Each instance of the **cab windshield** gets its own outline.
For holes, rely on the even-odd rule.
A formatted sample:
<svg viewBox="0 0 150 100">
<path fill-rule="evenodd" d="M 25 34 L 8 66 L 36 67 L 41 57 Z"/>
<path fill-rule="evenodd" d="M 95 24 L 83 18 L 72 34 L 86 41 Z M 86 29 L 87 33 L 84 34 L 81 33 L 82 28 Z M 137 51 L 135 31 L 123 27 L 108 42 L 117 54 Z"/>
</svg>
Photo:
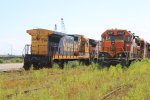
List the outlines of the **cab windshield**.
<svg viewBox="0 0 150 100">
<path fill-rule="evenodd" d="M 123 36 L 109 36 L 109 40 L 112 40 L 110 41 L 115 40 L 123 40 Z"/>
<path fill-rule="evenodd" d="M 112 40 L 110 41 L 119 40 L 123 40 L 123 36 L 119 36 L 109 35 L 111 36 L 102 37 L 103 42 L 105 40 Z"/>
</svg>

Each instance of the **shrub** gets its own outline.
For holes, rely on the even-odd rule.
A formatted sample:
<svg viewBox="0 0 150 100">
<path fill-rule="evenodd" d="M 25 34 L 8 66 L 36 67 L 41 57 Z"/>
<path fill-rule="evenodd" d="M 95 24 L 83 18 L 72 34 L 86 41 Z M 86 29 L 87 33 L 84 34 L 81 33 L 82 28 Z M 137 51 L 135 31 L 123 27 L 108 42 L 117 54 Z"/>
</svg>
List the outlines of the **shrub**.
<svg viewBox="0 0 150 100">
<path fill-rule="evenodd" d="M 21 58 L 13 58 L 9 61 L 12 63 L 22 63 L 23 61 L 23 59 Z"/>
<path fill-rule="evenodd" d="M 2 59 L 0 59 L 0 63 L 4 63 L 4 60 Z"/>
</svg>

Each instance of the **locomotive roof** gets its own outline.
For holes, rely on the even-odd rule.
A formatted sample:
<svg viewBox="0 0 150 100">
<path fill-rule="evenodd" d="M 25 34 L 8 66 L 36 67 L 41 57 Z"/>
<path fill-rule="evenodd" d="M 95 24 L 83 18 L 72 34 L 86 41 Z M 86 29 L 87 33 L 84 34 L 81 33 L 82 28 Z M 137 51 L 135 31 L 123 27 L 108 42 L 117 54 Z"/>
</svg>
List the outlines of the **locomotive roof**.
<svg viewBox="0 0 150 100">
<path fill-rule="evenodd" d="M 36 35 L 37 33 L 40 34 L 42 33 L 42 35 L 48 35 L 53 33 L 53 31 L 51 30 L 43 29 L 37 28 L 39 29 L 32 29 L 25 31 L 31 35 Z"/>
<path fill-rule="evenodd" d="M 52 31 L 52 30 L 37 28 L 39 29 L 33 29 L 27 30 L 27 34 L 28 33 L 31 35 L 37 35 L 37 33 L 41 35 L 48 35 L 55 34 L 63 36 L 68 34 L 66 34 L 61 32 Z"/>
<path fill-rule="evenodd" d="M 101 36 L 109 35 L 106 33 L 110 32 L 114 32 L 113 36 L 114 35 L 118 35 L 117 32 L 125 32 L 125 34 L 133 35 L 132 34 L 131 32 L 124 29 L 110 29 L 106 30 L 104 33 L 103 32 Z"/>
</svg>

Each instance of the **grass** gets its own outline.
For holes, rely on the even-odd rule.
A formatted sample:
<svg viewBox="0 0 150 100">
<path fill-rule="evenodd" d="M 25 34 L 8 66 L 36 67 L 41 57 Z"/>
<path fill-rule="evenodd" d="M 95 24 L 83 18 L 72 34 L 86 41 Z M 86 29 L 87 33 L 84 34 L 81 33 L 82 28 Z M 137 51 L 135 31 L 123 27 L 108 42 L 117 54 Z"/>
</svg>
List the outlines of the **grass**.
<svg viewBox="0 0 150 100">
<path fill-rule="evenodd" d="M 0 60 L 0 64 L 4 63 L 4 59 L 1 58 Z"/>
<path fill-rule="evenodd" d="M 8 59 L 0 58 L 0 64 L 7 63 L 23 63 L 23 58 L 19 58 L 15 57 L 17 58 L 12 58 Z"/>
<path fill-rule="evenodd" d="M 26 71 L 22 70 L 21 72 L 17 72 L 13 71 L 9 73 L 0 73 L 0 99 L 5 100 L 9 99 L 16 100 L 16 99 L 35 100 L 84 100 L 82 99 L 89 100 L 99 100 L 103 98 L 103 96 L 115 89 L 123 84 L 127 87 L 123 87 L 120 91 L 115 93 L 110 96 L 110 98 L 106 98 L 106 99 L 117 100 L 123 99 L 124 100 L 149 100 L 150 98 L 150 64 L 150 60 L 146 59 L 139 62 L 133 62 L 129 68 L 122 68 L 121 64 L 116 66 L 117 67 L 112 66 L 108 69 L 109 68 L 105 68 L 100 70 L 96 67 L 99 65 L 93 63 L 89 66 L 81 65 L 77 62 L 70 63 L 65 65 L 65 69 L 61 70 L 55 65 L 56 67 L 51 69 L 47 69 L 35 70 Z M 12 96 L 8 98 L 9 97 L 5 96 L 9 94 L 13 94 Z M 26 93 L 23 92 L 26 91 Z"/>
</svg>

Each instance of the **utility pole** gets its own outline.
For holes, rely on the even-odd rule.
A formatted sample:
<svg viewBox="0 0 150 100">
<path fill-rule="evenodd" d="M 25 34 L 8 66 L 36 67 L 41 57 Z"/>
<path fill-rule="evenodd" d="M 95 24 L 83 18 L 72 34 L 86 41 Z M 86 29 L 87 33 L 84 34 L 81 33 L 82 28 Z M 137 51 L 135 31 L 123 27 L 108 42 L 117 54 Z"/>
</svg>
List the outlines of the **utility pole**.
<svg viewBox="0 0 150 100">
<path fill-rule="evenodd" d="M 54 31 L 57 31 L 57 24 L 55 24 Z"/>
<path fill-rule="evenodd" d="M 61 22 L 62 32 L 65 33 L 66 33 L 65 25 L 63 19 L 64 18 L 61 18 Z"/>
<path fill-rule="evenodd" d="M 11 57 L 13 53 L 13 46 L 11 44 Z"/>
</svg>

